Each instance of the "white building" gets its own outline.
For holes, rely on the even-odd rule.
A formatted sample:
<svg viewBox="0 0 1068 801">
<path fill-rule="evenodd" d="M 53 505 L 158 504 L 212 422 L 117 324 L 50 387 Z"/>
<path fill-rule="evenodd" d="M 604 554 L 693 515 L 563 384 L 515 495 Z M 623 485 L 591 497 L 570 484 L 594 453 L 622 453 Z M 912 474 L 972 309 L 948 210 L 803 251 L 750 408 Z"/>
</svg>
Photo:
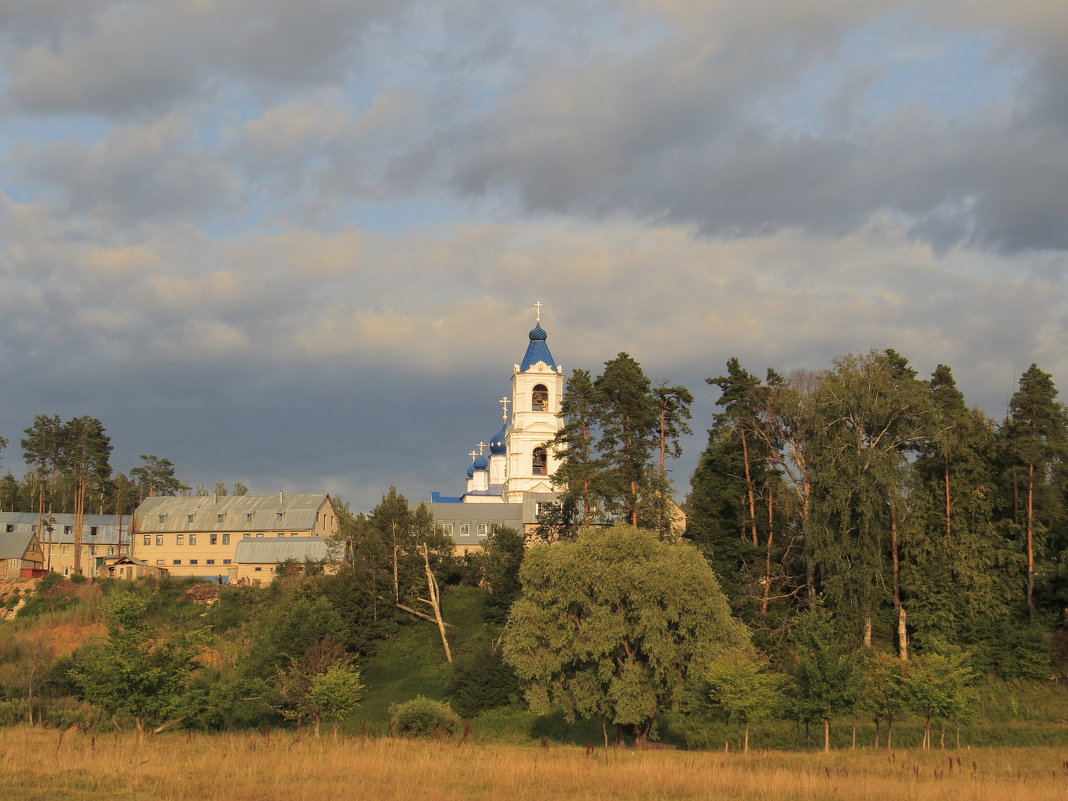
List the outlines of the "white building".
<svg viewBox="0 0 1068 801">
<path fill-rule="evenodd" d="M 564 387 L 563 367 L 555 361 L 547 345 L 547 334 L 540 324 L 540 306 L 538 302 L 535 326 L 529 333 L 527 347 L 521 362 L 513 365 L 510 396 L 501 397 L 502 419 L 500 430 L 487 441 L 479 441 L 471 452 L 465 491 L 456 497 L 433 492 L 430 507 L 436 520 L 444 526 L 461 549 L 478 544 L 492 522 L 512 525 L 520 519 L 525 527 L 534 524 L 537 513 L 557 494 L 551 479 L 558 466 L 551 442 L 562 425 L 559 417 Z M 461 504 L 507 504 L 496 517 L 491 510 L 465 510 Z"/>
</svg>

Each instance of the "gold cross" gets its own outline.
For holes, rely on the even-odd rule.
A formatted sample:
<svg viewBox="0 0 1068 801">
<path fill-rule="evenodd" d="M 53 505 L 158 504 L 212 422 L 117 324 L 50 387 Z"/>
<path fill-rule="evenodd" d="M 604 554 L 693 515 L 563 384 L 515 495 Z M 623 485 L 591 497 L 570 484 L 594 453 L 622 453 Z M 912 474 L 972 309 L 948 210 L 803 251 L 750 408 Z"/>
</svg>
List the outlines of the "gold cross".
<svg viewBox="0 0 1068 801">
<path fill-rule="evenodd" d="M 539 300 L 534 305 L 536 309 L 536 323 L 540 323 L 540 310 L 543 304 Z"/>
</svg>

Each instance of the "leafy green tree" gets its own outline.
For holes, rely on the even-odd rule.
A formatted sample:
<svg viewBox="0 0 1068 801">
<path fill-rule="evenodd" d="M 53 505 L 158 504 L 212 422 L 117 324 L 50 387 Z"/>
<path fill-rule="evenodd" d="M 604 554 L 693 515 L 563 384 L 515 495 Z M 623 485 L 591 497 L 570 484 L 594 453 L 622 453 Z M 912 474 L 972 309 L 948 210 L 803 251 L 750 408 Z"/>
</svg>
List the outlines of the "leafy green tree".
<svg viewBox="0 0 1068 801">
<path fill-rule="evenodd" d="M 147 599 L 123 590 L 113 595 L 108 608 L 106 641 L 94 646 L 80 657 L 68 674 L 84 699 L 102 708 L 112 715 L 127 715 L 134 718 L 139 735 L 143 736 L 146 725 L 159 724 L 171 718 L 181 717 L 190 712 L 185 692 L 188 679 L 196 667 L 194 639 L 187 637 L 162 638 L 145 623 Z"/>
<path fill-rule="evenodd" d="M 727 651 L 711 661 L 705 670 L 705 678 L 710 688 L 710 695 L 713 705 L 721 709 L 729 721 L 744 726 L 743 752 L 748 753 L 750 723 L 771 717 L 782 705 L 782 690 L 786 677 L 770 671 L 766 660 L 756 652 Z"/>
<path fill-rule="evenodd" d="M 521 689 L 514 670 L 503 661 L 500 649 L 492 642 L 484 639 L 476 642 L 470 649 L 459 656 L 453 666 L 453 673 L 446 687 L 446 691 L 459 713 L 466 717 L 473 717 L 485 710 L 506 706 L 521 697 Z"/>
<path fill-rule="evenodd" d="M 235 482 L 233 485 L 233 496 L 243 496 L 248 494 L 248 490 L 247 486 L 240 482 Z"/>
<path fill-rule="evenodd" d="M 904 713 L 908 701 L 903 671 L 907 663 L 883 651 L 869 650 L 859 666 L 862 672 L 861 683 L 860 706 L 871 714 L 875 730 L 875 747 L 879 748 L 881 724 L 885 722 L 887 727 L 886 748 L 892 748 L 892 724 Z"/>
<path fill-rule="evenodd" d="M 904 598 L 901 589 L 901 550 L 906 532 L 915 537 L 919 521 L 915 511 L 909 455 L 925 440 L 930 413 L 930 393 L 902 356 L 891 349 L 836 358 L 834 370 L 826 375 L 815 396 L 823 419 L 821 456 L 815 476 L 819 504 L 814 509 L 820 525 L 813 529 L 813 554 L 829 604 L 836 614 L 859 613 L 865 632 L 865 643 L 869 645 L 872 621 L 885 599 L 885 586 L 898 621 L 898 644 L 901 657 L 907 657 Z"/>
<path fill-rule="evenodd" d="M 623 518 L 636 527 L 639 522 L 639 512 L 650 474 L 650 458 L 657 445 L 658 408 L 649 380 L 645 375 L 638 362 L 622 351 L 615 359 L 605 362 L 604 372 L 593 382 L 601 408 L 600 425 L 601 437 L 598 443 L 598 450 L 605 464 L 603 492 L 609 504 L 621 510 Z"/>
<path fill-rule="evenodd" d="M 352 712 L 361 700 L 363 688 L 359 670 L 355 667 L 343 649 L 328 636 L 310 645 L 303 655 L 293 661 L 284 669 L 278 669 L 273 683 L 277 691 L 282 715 L 300 724 L 313 723 L 315 736 L 319 736 L 322 719 L 333 720 L 336 729 L 337 722 Z"/>
<path fill-rule="evenodd" d="M 519 571 L 525 554 L 525 544 L 523 536 L 514 528 L 494 525 L 484 543 L 481 558 L 483 579 L 489 591 L 485 612 L 486 619 L 502 624 L 506 619 L 512 604 L 520 593 Z"/>
<path fill-rule="evenodd" d="M 559 706 L 568 719 L 595 718 L 627 728 L 639 742 L 651 736 L 657 713 L 677 707 L 688 678 L 723 649 L 740 647 L 748 640 L 744 628 L 733 619 L 715 577 L 700 553 L 690 545 L 662 543 L 653 533 L 619 524 L 610 528 L 584 530 L 574 541 L 562 541 L 530 549 L 519 572 L 524 594 L 515 602 L 503 641 L 503 655 L 525 685 L 528 703 L 537 714 Z"/>
<path fill-rule="evenodd" d="M 795 711 L 803 721 L 821 721 L 824 732 L 824 751 L 830 751 L 830 725 L 833 717 L 852 708 L 857 698 L 857 675 L 854 664 L 842 643 L 841 637 L 834 627 L 829 613 L 821 607 L 811 607 L 798 616 L 789 636 L 793 651 L 792 673 Z"/>
<path fill-rule="evenodd" d="M 961 651 L 952 650 L 945 653 L 929 652 L 912 659 L 903 672 L 904 692 L 914 710 L 923 717 L 924 727 L 922 746 L 925 750 L 931 747 L 931 720 L 958 721 L 966 713 L 970 698 L 968 688 L 976 678 Z M 957 734 L 959 748 L 959 726 Z"/>
<path fill-rule="evenodd" d="M 324 672 L 313 677 L 309 692 L 309 701 L 317 712 L 316 723 L 317 735 L 319 730 L 319 719 L 324 718 L 333 722 L 335 737 L 338 722 L 351 714 L 360 703 L 364 687 L 362 683 L 359 669 L 352 665 L 336 664 Z"/>
</svg>

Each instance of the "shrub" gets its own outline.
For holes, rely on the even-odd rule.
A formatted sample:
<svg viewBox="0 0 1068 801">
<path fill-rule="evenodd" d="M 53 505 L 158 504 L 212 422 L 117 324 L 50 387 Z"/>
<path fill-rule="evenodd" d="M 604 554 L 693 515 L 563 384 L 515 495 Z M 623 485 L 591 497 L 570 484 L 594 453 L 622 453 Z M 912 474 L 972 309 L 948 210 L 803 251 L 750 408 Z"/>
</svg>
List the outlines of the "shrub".
<svg viewBox="0 0 1068 801">
<path fill-rule="evenodd" d="M 432 700 L 422 696 L 403 703 L 391 705 L 389 709 L 390 719 L 390 729 L 393 734 L 399 736 L 419 737 L 454 734 L 459 727 L 460 719 L 447 703 Z"/>
</svg>

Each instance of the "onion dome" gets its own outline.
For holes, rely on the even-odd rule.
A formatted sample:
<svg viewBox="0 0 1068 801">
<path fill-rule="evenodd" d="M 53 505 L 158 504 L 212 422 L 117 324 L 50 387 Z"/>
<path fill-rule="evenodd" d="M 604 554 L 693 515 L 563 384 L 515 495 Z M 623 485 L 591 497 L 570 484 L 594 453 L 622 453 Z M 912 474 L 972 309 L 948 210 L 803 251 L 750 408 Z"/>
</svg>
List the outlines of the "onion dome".
<svg viewBox="0 0 1068 801">
<path fill-rule="evenodd" d="M 492 437 L 489 444 L 491 456 L 502 455 L 506 454 L 506 435 L 507 423 L 503 423 L 499 432 Z"/>
<path fill-rule="evenodd" d="M 471 468 L 472 472 L 480 470 L 487 470 L 489 466 L 489 460 L 484 456 L 480 455 L 475 458 Z"/>
<path fill-rule="evenodd" d="M 557 370 L 557 366 L 547 346 L 547 333 L 538 322 L 529 333 L 529 343 L 519 370 L 523 373 L 538 362 L 543 362 L 553 370 Z"/>
</svg>

